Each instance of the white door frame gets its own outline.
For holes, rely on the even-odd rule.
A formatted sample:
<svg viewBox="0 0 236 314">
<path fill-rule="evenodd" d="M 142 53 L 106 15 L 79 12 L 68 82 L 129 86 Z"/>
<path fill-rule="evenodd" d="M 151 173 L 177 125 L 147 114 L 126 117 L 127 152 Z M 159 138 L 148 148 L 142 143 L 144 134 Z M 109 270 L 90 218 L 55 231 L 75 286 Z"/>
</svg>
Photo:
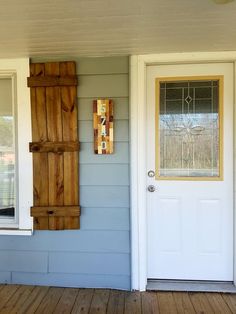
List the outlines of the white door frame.
<svg viewBox="0 0 236 314">
<path fill-rule="evenodd" d="M 130 156 L 131 174 L 130 179 L 131 188 L 130 192 L 131 198 L 131 289 L 136 290 L 145 291 L 147 283 L 147 241 L 146 232 L 147 222 L 146 213 L 147 209 L 146 194 L 146 121 L 146 67 L 150 65 L 195 63 L 205 63 L 232 62 L 234 65 L 234 134 L 236 129 L 236 113 L 235 106 L 236 84 L 236 51 L 231 52 L 187 53 L 154 54 L 156 55 L 136 55 L 130 57 L 130 133 L 131 141 Z M 236 183 L 234 174 L 234 283 L 236 286 L 236 234 L 235 229 L 236 223 L 235 204 L 236 196 L 235 189 Z M 234 170 L 236 163 L 235 156 L 236 136 L 234 136 Z"/>
</svg>

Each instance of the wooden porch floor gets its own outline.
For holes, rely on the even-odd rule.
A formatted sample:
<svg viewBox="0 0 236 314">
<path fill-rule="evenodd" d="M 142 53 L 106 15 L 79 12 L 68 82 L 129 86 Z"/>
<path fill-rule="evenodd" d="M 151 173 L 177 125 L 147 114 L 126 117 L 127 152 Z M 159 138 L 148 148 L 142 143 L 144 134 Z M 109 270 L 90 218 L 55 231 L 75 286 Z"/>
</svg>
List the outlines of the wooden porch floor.
<svg viewBox="0 0 236 314">
<path fill-rule="evenodd" d="M 0 313 L 4 313 L 8 314 L 13 313 L 77 313 L 90 314 L 97 313 L 101 314 L 106 313 L 118 314 L 122 313 L 129 314 L 143 313 L 147 314 L 158 313 L 184 313 L 188 314 L 195 313 L 220 313 L 224 314 L 231 313 L 236 313 L 236 294 L 206 293 L 159 292 L 128 292 L 106 289 L 85 289 L 63 288 L 15 285 L 0 285 Z"/>
</svg>

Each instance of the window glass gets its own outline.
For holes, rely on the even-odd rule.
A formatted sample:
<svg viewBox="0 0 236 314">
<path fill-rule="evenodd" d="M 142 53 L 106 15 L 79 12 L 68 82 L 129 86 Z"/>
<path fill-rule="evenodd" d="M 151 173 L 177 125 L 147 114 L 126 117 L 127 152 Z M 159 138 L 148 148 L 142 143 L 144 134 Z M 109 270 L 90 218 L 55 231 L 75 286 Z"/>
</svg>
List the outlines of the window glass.
<svg viewBox="0 0 236 314">
<path fill-rule="evenodd" d="M 15 214 L 16 201 L 15 190 L 15 115 L 12 97 L 12 84 L 11 79 L 0 79 L 0 218 L 14 218 Z"/>
<path fill-rule="evenodd" d="M 159 90 L 158 94 L 159 98 L 157 102 L 158 109 L 157 111 L 158 117 L 157 130 L 158 142 L 157 157 L 158 173 L 160 177 L 220 177 L 220 149 L 221 144 L 220 137 L 220 97 L 219 92 L 220 80 L 192 80 L 184 81 L 172 81 L 160 82 L 157 87 Z"/>
</svg>

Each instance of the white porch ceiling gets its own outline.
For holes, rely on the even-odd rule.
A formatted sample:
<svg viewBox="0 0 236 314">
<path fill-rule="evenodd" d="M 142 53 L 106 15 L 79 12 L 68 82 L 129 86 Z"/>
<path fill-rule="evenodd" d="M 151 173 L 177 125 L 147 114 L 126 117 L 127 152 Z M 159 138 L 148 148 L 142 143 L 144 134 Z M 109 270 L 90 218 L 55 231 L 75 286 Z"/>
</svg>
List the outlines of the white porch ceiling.
<svg viewBox="0 0 236 314">
<path fill-rule="evenodd" d="M 236 50 L 236 1 L 225 5 L 217 5 L 211 0 L 19 0 L 0 1 L 0 58 L 15 57 L 58 56 L 101 56 L 171 52 L 212 51 Z"/>
</svg>

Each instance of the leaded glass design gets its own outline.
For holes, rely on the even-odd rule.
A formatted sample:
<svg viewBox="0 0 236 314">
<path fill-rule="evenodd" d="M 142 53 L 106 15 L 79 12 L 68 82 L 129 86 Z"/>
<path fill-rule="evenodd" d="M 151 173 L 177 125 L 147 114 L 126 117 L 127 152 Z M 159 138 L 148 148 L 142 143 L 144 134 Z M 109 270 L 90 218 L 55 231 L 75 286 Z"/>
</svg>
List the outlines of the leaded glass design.
<svg viewBox="0 0 236 314">
<path fill-rule="evenodd" d="M 157 80 L 158 96 L 157 107 L 157 126 L 158 128 L 157 133 L 158 139 L 157 144 L 157 171 L 159 177 L 220 177 L 220 100 L 220 79 L 195 80 L 161 81 Z"/>
</svg>

